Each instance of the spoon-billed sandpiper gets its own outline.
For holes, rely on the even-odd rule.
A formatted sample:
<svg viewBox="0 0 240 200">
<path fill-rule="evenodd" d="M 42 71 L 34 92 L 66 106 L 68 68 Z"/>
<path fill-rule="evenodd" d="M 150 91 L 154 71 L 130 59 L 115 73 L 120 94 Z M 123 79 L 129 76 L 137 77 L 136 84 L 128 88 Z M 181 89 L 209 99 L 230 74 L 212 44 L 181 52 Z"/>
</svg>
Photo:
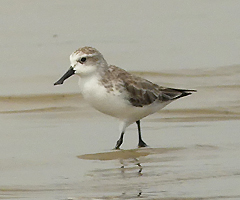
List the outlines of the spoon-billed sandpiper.
<svg viewBox="0 0 240 200">
<path fill-rule="evenodd" d="M 126 71 L 113 65 L 108 65 L 108 64 L 100 52 L 94 48 L 90 47 L 83 47 L 73 52 L 70 56 L 71 68 L 53 85 L 63 84 L 64 80 L 75 74 L 79 76 L 79 85 L 83 96 L 91 106 L 103 113 L 118 118 L 120 121 L 120 130 L 121 134 L 116 144 L 115 149 L 119 149 L 122 143 L 125 130 L 132 123 L 136 122 L 138 129 L 138 136 L 139 138 L 138 147 L 146 147 L 147 145 L 142 139 L 140 125 L 140 120 L 145 117 L 158 111 L 173 101 L 182 97 L 189 95 L 197 90 L 192 90 L 169 88 L 160 86 L 140 77 L 133 75 Z"/>
</svg>

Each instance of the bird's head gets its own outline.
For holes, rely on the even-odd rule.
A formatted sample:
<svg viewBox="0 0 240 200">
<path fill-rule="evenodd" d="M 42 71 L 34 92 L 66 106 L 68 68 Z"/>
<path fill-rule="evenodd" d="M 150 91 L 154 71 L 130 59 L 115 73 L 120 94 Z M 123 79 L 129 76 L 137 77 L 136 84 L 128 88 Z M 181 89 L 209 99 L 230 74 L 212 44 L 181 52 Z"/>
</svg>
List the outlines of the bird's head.
<svg viewBox="0 0 240 200">
<path fill-rule="evenodd" d="M 70 55 L 70 63 L 71 65 L 69 69 L 54 85 L 63 84 L 64 80 L 75 74 L 80 76 L 81 77 L 90 76 L 95 74 L 108 66 L 107 63 L 100 52 L 96 49 L 91 47 L 82 47 L 84 48 L 80 48 L 74 52 Z"/>
</svg>

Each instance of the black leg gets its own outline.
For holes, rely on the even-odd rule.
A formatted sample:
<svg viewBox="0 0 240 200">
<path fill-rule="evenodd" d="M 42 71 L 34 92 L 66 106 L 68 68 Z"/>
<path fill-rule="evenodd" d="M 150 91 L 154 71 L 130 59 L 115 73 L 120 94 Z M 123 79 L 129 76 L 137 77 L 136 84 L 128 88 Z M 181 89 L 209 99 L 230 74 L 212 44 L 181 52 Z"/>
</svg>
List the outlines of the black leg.
<svg viewBox="0 0 240 200">
<path fill-rule="evenodd" d="M 124 132 L 122 132 L 120 137 L 116 144 L 115 149 L 120 149 L 120 147 L 123 142 L 123 140 Z"/>
<path fill-rule="evenodd" d="M 139 119 L 138 121 L 136 121 L 138 127 L 138 131 L 139 139 L 138 147 L 147 147 L 147 145 L 142 139 L 141 134 L 140 121 Z"/>
</svg>

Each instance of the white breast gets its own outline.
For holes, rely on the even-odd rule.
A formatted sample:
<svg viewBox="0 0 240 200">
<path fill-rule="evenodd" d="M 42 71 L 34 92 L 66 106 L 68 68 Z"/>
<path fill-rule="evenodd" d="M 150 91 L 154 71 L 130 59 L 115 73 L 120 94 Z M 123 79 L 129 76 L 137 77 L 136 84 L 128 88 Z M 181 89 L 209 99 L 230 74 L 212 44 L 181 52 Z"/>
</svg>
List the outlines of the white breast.
<svg viewBox="0 0 240 200">
<path fill-rule="evenodd" d="M 116 90 L 109 92 L 107 90 L 102 84 L 99 84 L 99 80 L 98 77 L 94 76 L 87 79 L 80 79 L 79 84 L 81 91 L 83 96 L 89 104 L 99 111 L 117 118 L 124 118 L 124 110 L 125 110 L 130 106 L 126 99 L 125 100 L 120 92 Z"/>
<path fill-rule="evenodd" d="M 129 101 L 125 99 L 124 93 L 120 93 L 120 92 L 114 89 L 113 91 L 109 92 L 107 90 L 102 84 L 99 84 L 99 79 L 95 76 L 87 78 L 81 79 L 80 78 L 79 85 L 83 96 L 90 105 L 99 111 L 108 115 L 118 118 L 123 121 L 127 121 L 130 124 L 142 118 L 159 110 L 167 105 L 169 103 L 163 104 L 159 104 L 156 102 L 148 106 L 140 107 L 136 107 L 131 105 Z"/>
</svg>

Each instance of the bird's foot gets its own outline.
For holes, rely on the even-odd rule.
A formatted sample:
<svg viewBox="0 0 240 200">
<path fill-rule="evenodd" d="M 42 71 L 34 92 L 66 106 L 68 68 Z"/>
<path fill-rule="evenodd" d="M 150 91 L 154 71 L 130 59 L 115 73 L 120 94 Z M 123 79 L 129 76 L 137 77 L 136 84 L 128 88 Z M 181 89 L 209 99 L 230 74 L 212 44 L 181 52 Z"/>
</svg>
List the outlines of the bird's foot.
<svg viewBox="0 0 240 200">
<path fill-rule="evenodd" d="M 140 140 L 138 144 L 139 149 L 140 148 L 143 147 L 147 147 L 148 146 L 144 141 Z"/>
<path fill-rule="evenodd" d="M 120 147 L 114 147 L 113 150 L 120 150 Z"/>
<path fill-rule="evenodd" d="M 117 150 L 120 150 L 120 147 L 123 142 L 123 140 L 119 139 L 116 144 L 115 148 L 113 149 Z"/>
</svg>

